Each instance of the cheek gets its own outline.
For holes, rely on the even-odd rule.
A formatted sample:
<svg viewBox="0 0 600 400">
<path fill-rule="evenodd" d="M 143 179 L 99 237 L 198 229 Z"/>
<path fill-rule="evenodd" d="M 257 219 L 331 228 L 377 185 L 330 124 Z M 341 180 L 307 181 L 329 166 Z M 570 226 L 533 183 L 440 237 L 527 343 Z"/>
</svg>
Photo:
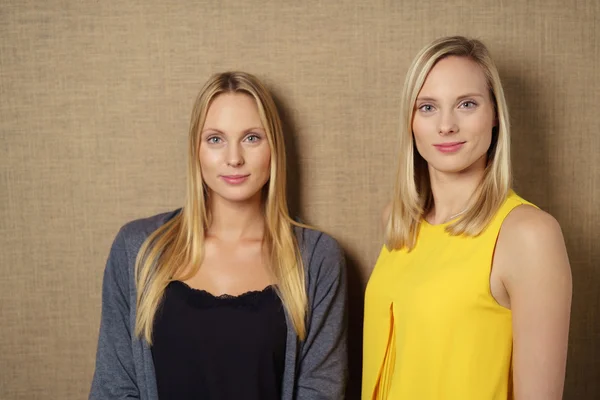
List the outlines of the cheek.
<svg viewBox="0 0 600 400">
<path fill-rule="evenodd" d="M 218 163 L 219 157 L 218 152 L 209 150 L 205 147 L 201 146 L 198 155 L 201 168 L 205 172 L 210 170 L 214 168 Z"/>
<path fill-rule="evenodd" d="M 255 159 L 257 167 L 264 173 L 270 174 L 271 154 L 270 149 L 267 145 L 262 148 L 258 149 L 255 155 Z"/>
<path fill-rule="evenodd" d="M 412 130 L 415 143 L 420 153 L 424 146 L 425 148 L 425 143 L 427 140 L 428 134 L 431 130 L 431 123 L 423 118 L 415 117 L 412 124 Z"/>
<path fill-rule="evenodd" d="M 492 137 L 492 131 L 494 127 L 493 120 L 487 118 L 483 118 L 473 122 L 470 130 L 478 141 L 481 144 L 479 145 L 488 147 L 491 143 Z"/>
</svg>

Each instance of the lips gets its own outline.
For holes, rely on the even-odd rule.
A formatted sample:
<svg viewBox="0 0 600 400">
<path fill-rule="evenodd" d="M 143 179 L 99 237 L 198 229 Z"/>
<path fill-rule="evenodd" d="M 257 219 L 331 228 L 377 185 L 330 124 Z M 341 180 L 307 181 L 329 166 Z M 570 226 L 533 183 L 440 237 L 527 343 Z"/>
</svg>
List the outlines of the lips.
<svg viewBox="0 0 600 400">
<path fill-rule="evenodd" d="M 221 179 L 222 179 L 229 184 L 234 185 L 241 184 L 245 182 L 248 178 L 251 175 L 247 174 L 244 174 L 246 175 L 221 175 Z"/>
<path fill-rule="evenodd" d="M 451 142 L 449 143 L 435 144 L 434 147 L 441 152 L 446 153 L 451 153 L 456 152 L 462 148 L 462 146 L 467 142 Z"/>
</svg>

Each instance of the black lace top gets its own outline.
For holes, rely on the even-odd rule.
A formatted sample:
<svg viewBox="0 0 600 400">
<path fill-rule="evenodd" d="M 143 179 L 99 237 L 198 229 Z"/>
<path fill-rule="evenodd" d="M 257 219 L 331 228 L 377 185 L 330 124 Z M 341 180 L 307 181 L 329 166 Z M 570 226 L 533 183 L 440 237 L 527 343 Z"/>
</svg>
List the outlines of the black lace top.
<svg viewBox="0 0 600 400">
<path fill-rule="evenodd" d="M 164 400 L 211 399 L 226 400 L 232 399 L 259 400 L 280 399 L 285 356 L 287 327 L 282 303 L 272 287 L 267 287 L 262 291 L 248 292 L 239 296 L 224 295 L 216 297 L 205 291 L 193 289 L 181 281 L 173 281 L 167 287 L 163 301 L 154 321 L 152 354 L 155 368 L 159 399 Z"/>
</svg>

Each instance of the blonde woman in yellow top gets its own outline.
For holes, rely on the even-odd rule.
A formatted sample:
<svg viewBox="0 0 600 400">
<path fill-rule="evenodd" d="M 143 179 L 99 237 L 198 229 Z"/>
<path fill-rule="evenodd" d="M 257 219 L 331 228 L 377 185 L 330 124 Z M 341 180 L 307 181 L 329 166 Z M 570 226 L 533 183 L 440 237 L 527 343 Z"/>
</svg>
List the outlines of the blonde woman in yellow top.
<svg viewBox="0 0 600 400">
<path fill-rule="evenodd" d="M 418 54 L 408 72 L 402 96 L 399 165 L 393 200 L 384 215 L 386 229 L 384 245 L 366 290 L 362 399 L 425 400 L 441 399 L 464 400 L 536 399 L 550 400 L 562 398 L 567 350 L 572 285 L 570 267 L 560 227 L 553 217 L 528 203 L 511 190 L 510 131 L 508 112 L 498 72 L 486 48 L 480 41 L 461 37 L 447 37 L 432 42 Z"/>
</svg>

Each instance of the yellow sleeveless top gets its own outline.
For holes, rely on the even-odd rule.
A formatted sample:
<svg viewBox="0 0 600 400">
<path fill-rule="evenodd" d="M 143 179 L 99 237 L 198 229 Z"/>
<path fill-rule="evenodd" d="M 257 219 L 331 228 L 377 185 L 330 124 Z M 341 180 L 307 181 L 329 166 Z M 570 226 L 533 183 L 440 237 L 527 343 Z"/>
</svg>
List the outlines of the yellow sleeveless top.
<svg viewBox="0 0 600 400">
<path fill-rule="evenodd" d="M 510 310 L 499 305 L 491 295 L 490 276 L 495 243 L 502 223 L 512 209 L 522 204 L 530 204 L 511 191 L 503 204 L 485 230 L 478 237 L 452 236 L 444 231 L 448 224 L 432 225 L 425 221 L 421 223 L 416 246 L 412 251 L 400 250 L 388 251 L 384 245 L 366 289 L 364 330 L 362 399 L 405 400 L 503 400 L 511 398 L 512 323 Z"/>
</svg>

